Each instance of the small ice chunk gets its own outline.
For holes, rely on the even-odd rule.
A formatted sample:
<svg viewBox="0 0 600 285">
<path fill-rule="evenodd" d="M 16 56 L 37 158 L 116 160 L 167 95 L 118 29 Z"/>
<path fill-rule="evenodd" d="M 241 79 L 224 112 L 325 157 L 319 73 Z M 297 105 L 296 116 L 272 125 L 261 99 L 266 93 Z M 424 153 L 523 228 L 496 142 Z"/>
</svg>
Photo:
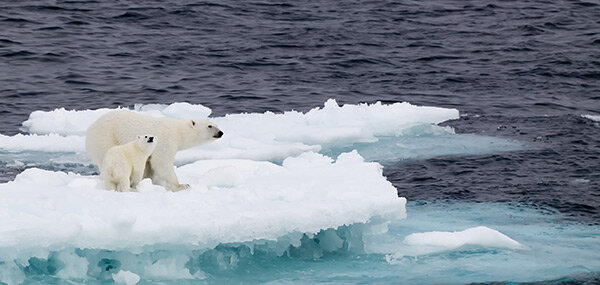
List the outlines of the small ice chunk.
<svg viewBox="0 0 600 285">
<path fill-rule="evenodd" d="M 478 226 L 461 231 L 451 232 L 431 231 L 433 232 L 414 233 L 407 236 L 395 251 L 395 253 L 386 256 L 386 262 L 393 264 L 402 263 L 403 257 L 421 256 L 450 251 L 467 246 L 474 246 L 488 248 L 521 249 L 525 247 L 521 244 L 496 230 L 483 226 Z"/>
<path fill-rule="evenodd" d="M 521 247 L 521 244 L 496 230 L 483 226 L 479 226 L 456 232 L 441 232 L 437 231 L 411 234 L 404 239 L 404 243 L 412 246 L 435 247 L 446 250 L 458 248 L 467 245 L 476 245 L 486 247 L 490 247 L 516 249 Z"/>
<path fill-rule="evenodd" d="M 600 115 L 596 115 L 586 114 L 587 115 L 582 115 L 582 117 L 583 117 L 596 122 L 600 122 Z"/>
<path fill-rule="evenodd" d="M 117 274 L 112 274 L 113 279 L 116 283 L 129 285 L 136 284 L 140 281 L 140 277 L 136 274 L 129 271 L 120 270 Z"/>
<path fill-rule="evenodd" d="M 168 117 L 178 118 L 182 119 L 187 118 L 194 118 L 207 119 L 212 111 L 211 109 L 202 105 L 195 105 L 185 102 L 181 102 L 177 103 L 174 103 L 166 107 L 162 112 L 164 114 Z"/>
</svg>

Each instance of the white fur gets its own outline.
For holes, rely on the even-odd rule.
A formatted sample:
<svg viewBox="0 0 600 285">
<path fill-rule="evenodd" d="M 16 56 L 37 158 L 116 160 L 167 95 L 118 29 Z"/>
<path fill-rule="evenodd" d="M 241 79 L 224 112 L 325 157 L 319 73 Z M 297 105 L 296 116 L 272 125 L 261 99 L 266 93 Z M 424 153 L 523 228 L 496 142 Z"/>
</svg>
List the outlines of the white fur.
<svg viewBox="0 0 600 285">
<path fill-rule="evenodd" d="M 177 151 L 193 147 L 219 138 L 222 133 L 216 125 L 206 120 L 162 118 L 151 117 L 126 110 L 116 110 L 102 116 L 88 128 L 86 136 L 86 151 L 91 160 L 102 169 L 104 157 L 108 149 L 116 145 L 124 144 L 134 140 L 139 134 L 152 133 L 157 139 L 157 144 L 155 150 L 149 158 L 143 176 L 151 178 L 154 184 L 162 185 L 170 190 L 175 191 L 186 189 L 188 185 L 179 184 L 173 166 L 175 155 Z"/>
<path fill-rule="evenodd" d="M 156 140 L 150 135 L 138 135 L 136 140 L 130 142 L 122 145 L 117 145 L 108 149 L 103 160 L 101 170 L 101 175 L 105 183 L 105 187 L 109 190 L 116 190 L 122 192 L 129 192 L 130 188 L 134 188 L 142 180 L 146 163 L 156 146 Z"/>
</svg>

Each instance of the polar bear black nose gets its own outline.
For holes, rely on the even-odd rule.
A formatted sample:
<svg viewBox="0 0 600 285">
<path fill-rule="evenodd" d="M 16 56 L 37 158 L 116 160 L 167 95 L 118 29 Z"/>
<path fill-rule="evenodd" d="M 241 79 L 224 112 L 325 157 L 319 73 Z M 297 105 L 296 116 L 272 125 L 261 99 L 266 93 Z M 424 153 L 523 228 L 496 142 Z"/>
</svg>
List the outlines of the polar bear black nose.
<svg viewBox="0 0 600 285">
<path fill-rule="evenodd" d="M 214 135 L 214 138 L 221 138 L 223 136 L 223 132 L 221 131 L 218 132 L 218 133 Z"/>
<path fill-rule="evenodd" d="M 150 143 L 152 143 L 154 138 L 155 137 L 150 136 L 152 137 L 149 137 L 147 142 Z"/>
</svg>

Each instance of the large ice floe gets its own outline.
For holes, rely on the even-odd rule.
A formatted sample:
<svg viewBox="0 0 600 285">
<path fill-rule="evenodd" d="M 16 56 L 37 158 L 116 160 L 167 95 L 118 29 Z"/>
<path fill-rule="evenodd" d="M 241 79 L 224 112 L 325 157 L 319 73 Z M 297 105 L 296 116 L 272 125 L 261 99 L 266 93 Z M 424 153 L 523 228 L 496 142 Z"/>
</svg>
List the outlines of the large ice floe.
<svg viewBox="0 0 600 285">
<path fill-rule="evenodd" d="M 405 216 L 405 198 L 398 197 L 396 189 L 381 175 L 381 166 L 376 163 L 367 163 L 355 152 L 341 154 L 335 161 L 320 154 L 308 152 L 296 157 L 287 158 L 281 166 L 268 162 L 244 160 L 207 160 L 185 165 L 176 170 L 181 181 L 191 185 L 191 189 L 177 193 L 169 192 L 145 179 L 135 192 L 123 193 L 103 190 L 98 177 L 28 168 L 13 181 L 0 185 L 0 261 L 0 271 L 7 268 L 32 267 L 32 257 L 42 258 L 46 264 L 53 258 L 67 269 L 76 265 L 70 264 L 74 254 L 52 256 L 54 252 L 62 252 L 66 249 L 96 249 L 134 253 L 155 252 L 175 248 L 191 250 L 209 250 L 221 244 L 243 243 L 262 244 L 275 254 L 283 255 L 290 246 L 299 245 L 304 234 L 312 235 L 327 229 L 336 229 L 342 225 L 365 224 L 375 219 L 397 219 Z M 333 243 L 327 248 L 332 251 L 351 246 L 334 233 L 332 237 Z M 129 271 L 146 276 L 150 274 L 132 264 L 119 261 Z M 88 268 L 80 270 L 76 277 L 86 279 Z M 102 268 L 101 259 L 92 263 Z M 24 281 L 26 271 L 17 281 Z M 56 268 L 58 274 L 65 268 Z M 82 262 L 78 257 L 72 262 Z"/>
<path fill-rule="evenodd" d="M 518 242 L 493 229 L 475 226 L 467 230 L 456 228 L 446 233 L 416 231 L 398 242 L 402 247 L 379 251 L 371 241 L 386 233 L 391 222 L 400 220 L 406 216 L 406 199 L 398 196 L 398 191 L 382 174 L 382 163 L 454 154 L 471 154 L 519 149 L 520 143 L 497 138 L 457 134 L 449 127 L 437 126 L 442 122 L 458 118 L 458 110 L 415 106 L 407 103 L 340 105 L 330 99 L 323 107 L 301 112 L 238 114 L 209 118 L 210 108 L 186 103 L 135 106 L 134 110 L 153 116 L 211 119 L 225 132 L 225 136 L 216 142 L 179 152 L 176 158 L 176 172 L 181 182 L 191 184 L 190 190 L 173 193 L 146 180 L 141 181 L 136 192 L 122 193 L 104 190 L 96 171 L 83 152 L 86 127 L 111 109 L 35 111 L 23 125 L 23 131 L 29 133 L 12 136 L 0 135 L 0 160 L 5 166 L 26 168 L 14 180 L 0 185 L 0 282 L 15 284 L 28 281 L 55 282 L 66 280 L 77 282 L 105 280 L 133 284 L 141 281 L 168 281 L 263 282 L 277 280 L 247 274 L 255 270 L 268 276 L 264 269 L 283 260 L 287 261 L 278 272 L 295 272 L 297 267 L 308 269 L 303 261 L 339 256 L 378 256 L 378 260 L 390 266 L 407 254 L 423 255 L 470 246 L 516 250 L 524 248 Z"/>
<path fill-rule="evenodd" d="M 67 247 L 112 249 L 139 248 L 161 244 L 185 244 L 200 248 L 212 248 L 221 243 L 231 243 L 258 240 L 275 240 L 290 233 L 316 233 L 322 229 L 335 228 L 344 224 L 367 223 L 372 217 L 401 218 L 405 215 L 405 199 L 398 197 L 396 189 L 381 174 L 381 167 L 376 163 L 365 163 L 360 155 L 355 152 L 341 154 L 335 161 L 316 153 L 305 153 L 300 156 L 286 159 L 281 167 L 272 163 L 243 160 L 227 160 L 199 161 L 176 169 L 181 182 L 191 184 L 190 190 L 177 193 L 169 192 L 145 179 L 135 192 L 124 193 L 103 190 L 99 177 L 43 170 L 35 168 L 25 170 L 13 181 L 0 185 L 2 196 L 0 203 L 0 247 L 18 250 L 34 246 L 55 250 Z"/>
<path fill-rule="evenodd" d="M 441 155 L 485 153 L 521 149 L 523 144 L 514 141 L 483 136 L 457 135 L 452 128 L 436 125 L 441 122 L 459 118 L 457 109 L 450 109 L 412 105 L 408 103 L 383 104 L 379 103 L 339 106 L 335 100 L 329 100 L 320 108 L 315 108 L 305 113 L 298 111 L 233 114 L 208 119 L 217 123 L 225 133 L 224 137 L 213 143 L 178 152 L 175 163 L 182 164 L 204 159 L 240 159 L 265 160 L 281 163 L 285 158 L 309 151 L 320 152 L 332 157 L 356 149 L 368 160 L 384 163 L 412 159 L 420 159 Z M 84 138 L 87 127 L 110 109 L 87 110 L 67 110 L 62 108 L 51 111 L 34 111 L 23 125 L 22 129 L 30 134 L 11 136 L 0 136 L 0 160 L 19 160 L 18 154 L 35 151 L 50 152 L 84 152 Z M 211 110 L 203 106 L 184 103 L 176 103 L 169 105 L 138 105 L 133 109 L 146 115 L 207 119 Z M 36 163 L 34 158 L 27 156 L 24 162 Z M 77 157 L 72 163 L 82 163 L 81 157 Z"/>
</svg>

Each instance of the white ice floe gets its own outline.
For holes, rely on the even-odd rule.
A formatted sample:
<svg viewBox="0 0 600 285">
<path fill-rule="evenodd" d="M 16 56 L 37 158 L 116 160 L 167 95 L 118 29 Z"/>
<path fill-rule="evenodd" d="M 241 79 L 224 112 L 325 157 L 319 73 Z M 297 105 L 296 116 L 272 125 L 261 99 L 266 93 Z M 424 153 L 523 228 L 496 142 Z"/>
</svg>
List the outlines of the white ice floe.
<svg viewBox="0 0 600 285">
<path fill-rule="evenodd" d="M 596 115 L 586 114 L 587 115 L 582 115 L 582 117 L 583 117 L 596 122 L 600 122 L 600 115 Z"/>
<path fill-rule="evenodd" d="M 134 110 L 141 113 L 152 116 L 159 117 L 169 117 L 181 119 L 197 118 L 202 119 L 207 119 L 213 111 L 211 109 L 202 105 L 191 104 L 186 102 L 177 102 L 169 105 L 159 104 L 137 104 L 134 106 Z"/>
<path fill-rule="evenodd" d="M 271 112 L 235 114 L 227 115 L 223 117 L 211 118 L 227 133 L 232 133 L 245 137 L 263 137 L 274 138 L 279 141 L 298 142 L 313 144 L 335 141 L 345 138 L 350 141 L 366 141 L 373 140 L 376 135 L 399 135 L 407 127 L 422 124 L 435 124 L 448 120 L 458 118 L 458 110 L 434 107 L 417 106 L 406 103 L 384 104 L 380 103 L 370 104 L 347 105 L 339 106 L 335 100 L 331 99 L 326 102 L 322 108 L 315 108 L 306 113 L 291 111 L 276 114 Z M 111 109 L 86 110 L 77 111 L 60 108 L 49 112 L 37 111 L 31 113 L 29 119 L 23 123 L 23 129 L 30 133 L 43 134 L 55 133 L 65 135 L 84 135 L 88 126 Z M 207 118 L 210 113 L 210 109 L 201 105 L 194 105 L 187 103 L 174 103 L 170 105 L 135 105 L 135 111 L 148 115 L 181 118 Z"/>
<path fill-rule="evenodd" d="M 477 226 L 462 231 L 448 232 L 436 231 L 411 234 L 405 237 L 400 246 L 396 249 L 394 254 L 388 256 L 388 262 L 392 262 L 405 256 L 419 256 L 437 253 L 454 250 L 467 246 L 472 246 L 491 249 L 497 248 L 504 249 L 524 249 L 523 245 L 498 231 L 484 226 Z"/>
<path fill-rule="evenodd" d="M 233 114 L 209 119 L 218 124 L 225 133 L 224 137 L 213 143 L 182 151 L 177 154 L 176 160 L 179 164 L 204 159 L 242 158 L 247 159 L 281 161 L 287 157 L 310 151 L 317 152 L 325 148 L 350 146 L 354 143 L 376 142 L 382 136 L 400 136 L 415 126 L 436 124 L 448 120 L 458 118 L 458 110 L 433 107 L 415 106 L 408 103 L 383 104 L 379 103 L 339 106 L 335 100 L 330 99 L 320 108 L 315 108 L 305 113 L 292 111 L 277 114 L 272 112 L 258 113 Z M 22 135 L 18 138 L 4 136 L 0 138 L 0 150 L 12 152 L 37 150 L 50 152 L 67 151 L 84 152 L 84 138 L 87 127 L 111 109 L 85 110 L 78 111 L 61 108 L 48 112 L 34 111 L 23 125 L 22 129 L 33 135 Z M 154 116 L 166 116 L 180 118 L 207 118 L 211 110 L 203 106 L 186 103 L 175 103 L 170 105 L 140 105 L 135 107 L 135 111 Z M 44 142 L 38 139 L 49 134 L 54 135 Z M 56 147 L 56 144 L 69 144 L 68 148 L 64 147 Z M 61 139 L 58 135 L 66 137 Z M 27 142 L 22 144 L 14 142 Z"/>
<path fill-rule="evenodd" d="M 105 108 L 93 110 L 67 110 L 64 108 L 60 108 L 50 111 L 35 111 L 31 113 L 28 119 L 22 123 L 22 130 L 34 134 L 48 134 L 77 135 L 84 136 L 87 129 L 90 125 L 103 115 L 111 111 L 122 108 L 111 109 Z M 168 105 L 161 104 L 135 105 L 134 111 L 151 116 L 160 117 L 185 118 L 196 118 L 207 119 L 211 112 L 210 108 L 200 105 L 195 105 L 184 102 L 179 102 Z"/>
<path fill-rule="evenodd" d="M 94 122 L 103 115 L 115 109 L 104 108 L 100 109 L 80 111 L 76 110 L 67 110 L 64 108 L 59 108 L 52 111 L 35 111 L 31 113 L 28 119 L 22 123 L 22 130 L 32 134 L 48 134 L 75 135 L 84 136 L 87 128 Z"/>
<path fill-rule="evenodd" d="M 15 152 L 27 150 L 28 151 L 51 152 L 81 152 L 85 142 L 85 137 L 83 136 L 72 135 L 64 136 L 57 134 L 51 134 L 41 135 L 35 134 L 27 135 L 19 134 L 12 136 L 7 136 L 0 134 L 0 150 L 3 150 L 11 152 Z"/>
<path fill-rule="evenodd" d="M 396 189 L 384 178 L 380 164 L 366 162 L 357 152 L 343 153 L 334 162 L 331 158 L 315 153 L 308 153 L 286 159 L 281 167 L 272 163 L 243 160 L 222 160 L 200 161 L 177 168 L 179 180 L 192 186 L 189 190 L 173 193 L 144 179 L 137 192 L 122 193 L 104 190 L 98 177 L 28 168 L 12 181 L 0 185 L 0 257 L 10 258 L 12 252 L 26 251 L 30 248 L 49 250 L 60 250 L 66 248 L 139 249 L 147 246 L 180 245 L 203 249 L 212 248 L 219 244 L 263 240 L 276 240 L 291 233 L 316 233 L 321 230 L 357 223 L 365 223 L 374 217 L 393 219 L 405 217 L 405 198 L 398 197 Z"/>
<path fill-rule="evenodd" d="M 497 231 L 484 226 L 479 226 L 456 232 L 443 232 L 437 231 L 421 233 L 415 233 L 406 237 L 403 242 L 408 245 L 433 248 L 444 249 L 446 250 L 458 248 L 467 245 L 473 245 L 487 247 L 507 248 L 514 249 L 521 247 L 520 243 Z"/>
<path fill-rule="evenodd" d="M 112 274 L 113 279 L 117 284 L 121 284 L 132 285 L 136 284 L 140 281 L 140 277 L 136 274 L 129 271 L 120 270 L 117 274 Z"/>
</svg>

